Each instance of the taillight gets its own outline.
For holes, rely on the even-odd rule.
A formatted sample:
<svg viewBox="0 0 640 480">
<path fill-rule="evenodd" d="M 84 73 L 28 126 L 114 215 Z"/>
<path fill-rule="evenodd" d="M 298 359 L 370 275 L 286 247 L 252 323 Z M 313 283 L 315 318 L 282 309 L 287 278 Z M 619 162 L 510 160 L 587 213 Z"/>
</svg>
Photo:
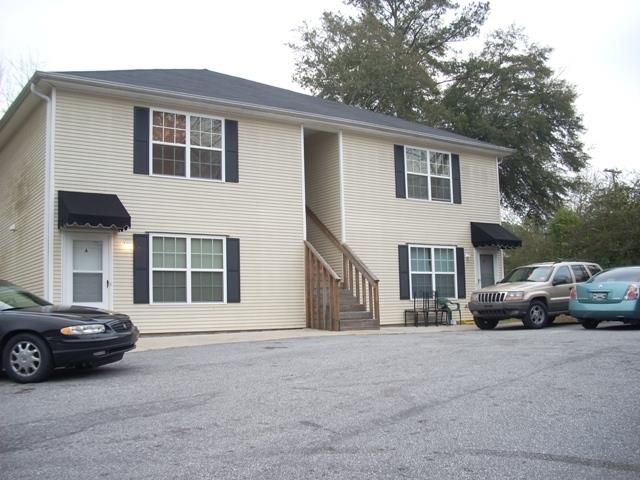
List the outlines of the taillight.
<svg viewBox="0 0 640 480">
<path fill-rule="evenodd" d="M 632 284 L 630 284 L 625 294 L 624 299 L 625 300 L 637 300 L 639 296 L 639 290 L 638 285 Z"/>
<path fill-rule="evenodd" d="M 576 300 L 577 298 L 577 291 L 575 287 L 570 289 L 570 299 L 572 300 Z"/>
</svg>

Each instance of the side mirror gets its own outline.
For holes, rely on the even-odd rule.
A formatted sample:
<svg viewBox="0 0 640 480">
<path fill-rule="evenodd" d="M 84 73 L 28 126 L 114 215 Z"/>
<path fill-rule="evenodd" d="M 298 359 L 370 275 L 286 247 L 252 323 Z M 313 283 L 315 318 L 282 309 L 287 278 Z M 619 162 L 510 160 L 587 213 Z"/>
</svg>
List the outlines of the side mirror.
<svg viewBox="0 0 640 480">
<path fill-rule="evenodd" d="M 553 280 L 552 285 L 555 286 L 569 284 L 571 283 L 569 279 L 565 277 L 560 277 Z"/>
</svg>

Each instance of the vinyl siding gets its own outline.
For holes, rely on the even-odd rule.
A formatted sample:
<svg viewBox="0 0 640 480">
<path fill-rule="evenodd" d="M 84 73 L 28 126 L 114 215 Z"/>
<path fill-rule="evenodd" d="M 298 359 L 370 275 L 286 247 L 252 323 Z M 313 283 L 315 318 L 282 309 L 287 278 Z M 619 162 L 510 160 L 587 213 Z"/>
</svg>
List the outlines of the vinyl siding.
<svg viewBox="0 0 640 480">
<path fill-rule="evenodd" d="M 343 137 L 344 173 L 347 243 L 380 280 L 380 294 L 381 324 L 398 324 L 404 322 L 403 310 L 413 307 L 413 301 L 400 299 L 399 287 L 398 244 L 446 245 L 465 248 L 465 282 L 468 297 L 475 286 L 475 256 L 470 234 L 470 222 L 500 222 L 500 213 L 496 158 L 472 153 L 457 149 L 451 152 L 460 154 L 462 204 L 448 204 L 408 199 L 395 198 L 394 149 L 394 142 L 364 135 L 345 133 Z M 471 320 L 470 312 L 464 307 L 462 319 Z M 419 143 L 415 146 L 429 148 L 429 144 Z M 502 256 L 498 256 L 498 264 L 502 263 Z"/>
<path fill-rule="evenodd" d="M 322 132 L 311 135 L 305 139 L 306 204 L 333 234 L 336 238 L 341 239 L 342 224 L 341 213 L 340 190 L 339 139 L 338 134 Z M 307 225 L 307 232 L 308 240 L 318 251 L 340 276 L 342 268 L 342 258 L 340 252 L 321 230 L 309 219 Z"/>
<path fill-rule="evenodd" d="M 60 91 L 57 98 L 56 167 L 56 190 L 116 193 L 132 216 L 132 227 L 128 232 L 114 234 L 113 285 L 113 309 L 129 314 L 143 333 L 217 331 L 286 328 L 300 328 L 305 326 L 302 180 L 302 157 L 299 125 L 262 121 L 213 110 L 194 111 L 172 103 L 146 106 L 214 115 L 239 120 L 239 183 L 224 183 L 133 174 L 133 102 Z M 146 232 L 189 234 L 224 235 L 240 239 L 242 303 L 211 305 L 133 305 L 132 234 Z M 61 232 L 55 231 L 55 300 L 61 300 Z"/>
<path fill-rule="evenodd" d="M 0 279 L 8 280 L 40 296 L 44 296 L 44 219 L 46 120 L 46 107 L 44 102 L 35 109 L 16 133 L 0 152 Z M 9 231 L 11 225 L 15 225 L 15 231 Z"/>
</svg>

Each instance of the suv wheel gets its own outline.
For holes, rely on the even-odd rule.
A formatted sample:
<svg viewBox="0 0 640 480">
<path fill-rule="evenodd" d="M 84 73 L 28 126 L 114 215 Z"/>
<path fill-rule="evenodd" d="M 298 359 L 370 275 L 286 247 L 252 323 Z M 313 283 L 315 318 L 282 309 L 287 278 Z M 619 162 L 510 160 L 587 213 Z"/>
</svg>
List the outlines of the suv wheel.
<svg viewBox="0 0 640 480">
<path fill-rule="evenodd" d="M 526 328 L 533 329 L 540 329 L 545 327 L 548 323 L 548 313 L 546 305 L 542 302 L 537 300 L 533 300 L 530 304 L 527 311 L 527 315 L 523 319 L 523 323 Z"/>
<path fill-rule="evenodd" d="M 479 329 L 486 330 L 494 329 L 497 325 L 499 320 L 483 318 L 478 317 L 474 317 L 474 321 L 476 325 Z"/>
<path fill-rule="evenodd" d="M 599 321 L 590 319 L 581 319 L 580 321 L 584 329 L 596 329 L 599 323 Z"/>
<path fill-rule="evenodd" d="M 48 346 L 44 340 L 38 336 L 31 334 L 19 334 L 9 340 L 4 348 L 2 356 L 2 363 L 6 374 L 15 381 L 21 383 L 28 383 L 41 381 L 48 377 L 53 367 L 52 357 Z"/>
</svg>

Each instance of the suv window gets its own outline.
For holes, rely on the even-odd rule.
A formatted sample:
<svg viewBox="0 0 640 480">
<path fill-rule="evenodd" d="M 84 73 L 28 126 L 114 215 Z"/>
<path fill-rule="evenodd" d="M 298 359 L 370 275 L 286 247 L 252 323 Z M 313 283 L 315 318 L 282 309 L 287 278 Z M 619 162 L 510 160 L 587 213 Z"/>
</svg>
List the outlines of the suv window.
<svg viewBox="0 0 640 480">
<path fill-rule="evenodd" d="M 571 265 L 571 268 L 574 274 L 575 279 L 576 283 L 579 283 L 587 281 L 590 277 L 587 271 L 584 266 L 579 264 L 574 264 L 576 265 Z"/>
<path fill-rule="evenodd" d="M 553 283 L 557 285 L 568 284 L 572 283 L 572 279 L 569 267 L 565 266 L 561 266 L 563 267 L 559 267 L 553 279 Z"/>
<path fill-rule="evenodd" d="M 500 283 L 511 283 L 527 281 L 530 282 L 546 282 L 549 278 L 553 267 L 543 266 L 538 267 L 532 266 L 534 267 L 519 267 L 510 272 Z"/>
<path fill-rule="evenodd" d="M 587 267 L 592 276 L 596 275 L 597 274 L 603 270 L 596 265 L 592 264 L 588 264 Z"/>
</svg>

